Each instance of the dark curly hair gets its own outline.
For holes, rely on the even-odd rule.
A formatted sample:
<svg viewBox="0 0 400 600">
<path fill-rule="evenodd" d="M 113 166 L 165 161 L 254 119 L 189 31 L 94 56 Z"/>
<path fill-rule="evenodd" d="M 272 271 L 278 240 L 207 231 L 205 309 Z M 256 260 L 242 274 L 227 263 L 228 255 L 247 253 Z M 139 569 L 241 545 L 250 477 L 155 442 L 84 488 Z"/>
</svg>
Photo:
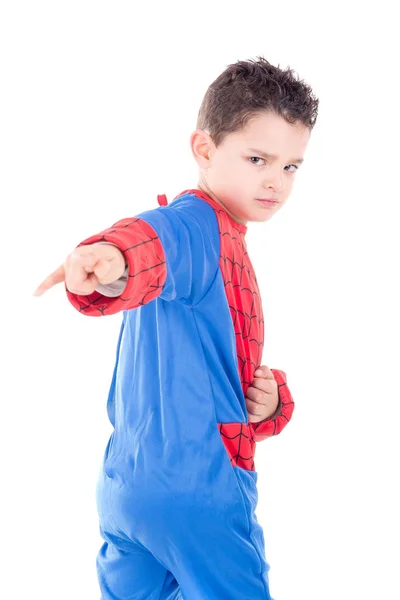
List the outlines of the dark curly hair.
<svg viewBox="0 0 400 600">
<path fill-rule="evenodd" d="M 316 123 L 319 101 L 313 94 L 311 87 L 297 77 L 294 71 L 290 68 L 283 70 L 272 65 L 264 57 L 257 57 L 257 60 L 239 61 L 228 66 L 209 87 L 203 99 L 198 115 L 197 128 L 207 130 L 217 147 L 227 134 L 236 132 L 243 128 L 253 116 L 268 111 L 282 117 L 291 124 L 299 122 L 312 129 Z"/>
</svg>

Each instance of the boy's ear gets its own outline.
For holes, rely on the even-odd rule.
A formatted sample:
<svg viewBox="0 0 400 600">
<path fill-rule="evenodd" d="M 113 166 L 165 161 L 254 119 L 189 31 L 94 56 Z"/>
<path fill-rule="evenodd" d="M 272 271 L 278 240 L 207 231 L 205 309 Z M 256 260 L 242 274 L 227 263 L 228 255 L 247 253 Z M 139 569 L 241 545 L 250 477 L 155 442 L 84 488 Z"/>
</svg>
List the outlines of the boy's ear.
<svg viewBox="0 0 400 600">
<path fill-rule="evenodd" d="M 210 135 L 204 130 L 198 129 L 191 134 L 190 141 L 191 150 L 194 157 L 197 163 L 200 168 L 206 169 L 210 167 L 211 163 L 212 152 L 215 146 L 213 141 Z"/>
</svg>

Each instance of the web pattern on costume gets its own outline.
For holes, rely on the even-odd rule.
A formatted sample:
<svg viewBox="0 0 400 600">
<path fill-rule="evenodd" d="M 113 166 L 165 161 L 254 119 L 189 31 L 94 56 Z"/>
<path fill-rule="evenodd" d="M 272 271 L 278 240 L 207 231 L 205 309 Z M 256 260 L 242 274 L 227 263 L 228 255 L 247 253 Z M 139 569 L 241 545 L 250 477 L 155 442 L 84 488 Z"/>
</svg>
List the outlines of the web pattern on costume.
<svg viewBox="0 0 400 600">
<path fill-rule="evenodd" d="M 216 202 L 198 190 L 188 190 L 182 193 L 193 193 L 210 204 L 216 213 L 221 240 L 220 266 L 235 333 L 239 375 L 244 396 L 261 361 L 264 341 L 264 322 L 261 299 L 257 281 L 247 250 L 243 232 L 233 224 L 228 215 Z M 103 241 L 112 243 L 119 247 L 129 265 L 128 282 L 124 291 L 119 297 L 106 297 L 98 292 L 87 295 L 73 294 L 65 287 L 69 299 L 76 309 L 89 316 L 111 315 L 123 310 L 130 310 L 146 304 L 160 295 L 167 278 L 166 259 L 161 242 L 154 229 L 146 222 L 136 217 L 120 220 L 111 227 L 82 241 L 78 247 Z M 256 423 L 241 422 L 229 423 L 217 423 L 221 437 L 232 465 L 255 471 L 254 459 L 256 442 L 280 433 L 290 419 L 294 408 L 294 403 L 283 371 L 271 369 L 278 384 L 281 412 L 277 417 Z M 168 204 L 165 195 L 159 195 L 158 202 L 162 207 Z M 146 248 L 146 252 L 137 252 L 138 247 Z"/>
<path fill-rule="evenodd" d="M 133 309 L 148 303 L 160 294 L 165 283 L 167 275 L 166 266 L 166 259 L 160 239 L 151 226 L 140 218 L 127 218 L 119 221 L 109 228 L 84 240 L 78 247 L 92 244 L 102 241 L 109 242 L 118 246 L 125 257 L 126 262 L 130 265 L 127 284 L 123 293 L 116 298 L 104 296 L 97 291 L 86 296 L 72 293 L 66 288 L 67 294 L 72 304 L 81 312 L 91 316 L 101 316 L 115 314 L 122 310 Z M 138 252 L 137 248 L 146 246 L 146 252 Z"/>
<path fill-rule="evenodd" d="M 196 190 L 196 194 L 212 206 L 217 216 L 221 242 L 220 249 L 220 266 L 235 333 L 239 375 L 244 396 L 254 377 L 254 373 L 261 363 L 264 340 L 264 321 L 261 296 L 256 276 L 248 254 L 243 230 L 236 226 L 225 211 L 212 199 Z M 218 423 L 219 431 L 232 465 L 248 470 L 255 470 L 254 458 L 256 442 L 279 433 L 290 419 L 294 406 L 293 399 L 287 386 L 285 373 L 276 369 L 271 369 L 277 382 L 280 402 L 280 413 L 275 419 L 266 419 L 257 423 Z"/>
</svg>

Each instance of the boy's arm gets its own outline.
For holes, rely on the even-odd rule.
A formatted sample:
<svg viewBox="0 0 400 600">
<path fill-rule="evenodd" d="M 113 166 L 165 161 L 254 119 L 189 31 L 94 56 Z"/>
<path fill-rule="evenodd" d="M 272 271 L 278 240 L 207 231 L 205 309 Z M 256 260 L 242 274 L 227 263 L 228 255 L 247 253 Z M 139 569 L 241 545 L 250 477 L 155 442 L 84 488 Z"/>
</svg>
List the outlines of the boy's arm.
<svg viewBox="0 0 400 600">
<path fill-rule="evenodd" d="M 143 220 L 135 217 L 120 220 L 111 227 L 84 240 L 77 246 L 89 245 L 105 241 L 117 246 L 124 255 L 128 268 L 128 279 L 124 292 L 116 297 L 108 297 L 96 291 L 88 295 L 83 295 L 72 293 L 65 287 L 68 298 L 73 306 L 82 313 L 91 316 L 104 316 L 137 307 L 150 301 L 158 295 L 166 279 L 166 259 L 160 239 L 151 226 Z"/>
<path fill-rule="evenodd" d="M 292 416 L 294 408 L 294 402 L 287 384 L 287 380 L 286 375 L 282 370 L 272 369 L 271 370 L 278 385 L 279 403 L 274 415 L 260 422 L 249 422 L 250 427 L 255 441 L 258 442 L 270 437 L 277 435 L 286 427 Z"/>
<path fill-rule="evenodd" d="M 124 310 L 130 310 L 148 303 L 159 296 L 165 300 L 177 300 L 191 305 L 197 303 L 206 292 L 212 281 L 218 268 L 219 250 L 211 240 L 210 229 L 214 214 L 212 208 L 200 200 L 181 203 L 176 207 L 172 205 L 147 211 L 133 218 L 129 218 L 119 221 L 109 228 L 84 240 L 79 246 L 100 243 L 109 243 L 117 246 L 124 255 L 128 270 L 126 282 L 118 281 L 111 284 L 113 290 L 110 296 L 108 285 L 103 295 L 103 286 L 97 286 L 96 291 L 88 295 L 73 294 L 66 288 L 67 297 L 75 308 L 84 314 L 91 316 L 111 315 Z"/>
</svg>

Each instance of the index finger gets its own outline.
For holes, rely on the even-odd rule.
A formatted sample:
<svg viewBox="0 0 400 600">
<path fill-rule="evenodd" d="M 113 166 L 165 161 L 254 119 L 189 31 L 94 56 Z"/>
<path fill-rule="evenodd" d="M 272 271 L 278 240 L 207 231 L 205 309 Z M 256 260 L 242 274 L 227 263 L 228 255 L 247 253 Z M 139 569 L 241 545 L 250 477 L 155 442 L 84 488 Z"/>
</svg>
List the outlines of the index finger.
<svg viewBox="0 0 400 600">
<path fill-rule="evenodd" d="M 46 278 L 38 287 L 33 294 L 35 296 L 39 296 L 43 295 L 46 291 L 55 285 L 64 281 L 65 281 L 65 273 L 64 264 L 63 264 Z"/>
</svg>

